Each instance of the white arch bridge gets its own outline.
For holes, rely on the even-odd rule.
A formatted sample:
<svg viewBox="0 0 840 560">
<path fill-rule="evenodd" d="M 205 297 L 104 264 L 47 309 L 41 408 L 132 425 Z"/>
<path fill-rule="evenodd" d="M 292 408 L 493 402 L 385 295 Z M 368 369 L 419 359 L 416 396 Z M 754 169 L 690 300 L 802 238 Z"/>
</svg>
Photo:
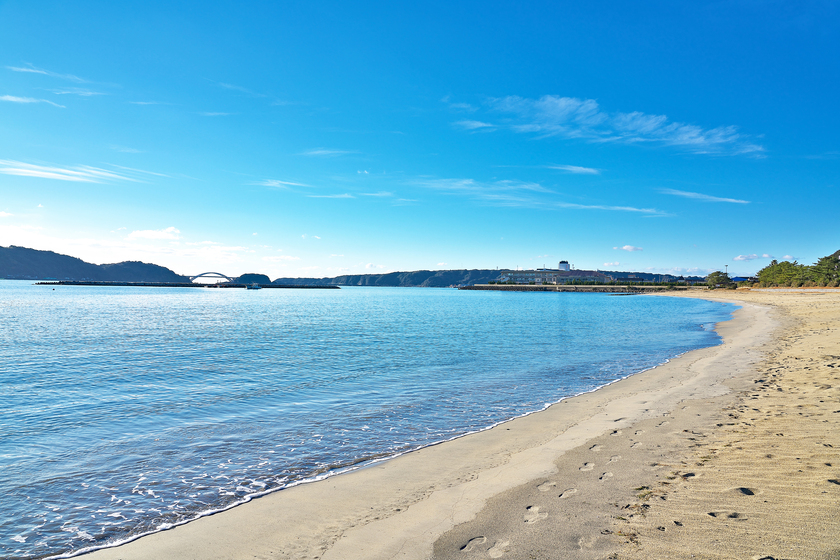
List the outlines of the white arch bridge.
<svg viewBox="0 0 840 560">
<path fill-rule="evenodd" d="M 199 278 L 223 279 L 229 282 L 234 282 L 235 279 L 218 272 L 205 272 L 194 276 L 190 276 L 189 278 L 191 282 L 192 282 Z"/>
</svg>

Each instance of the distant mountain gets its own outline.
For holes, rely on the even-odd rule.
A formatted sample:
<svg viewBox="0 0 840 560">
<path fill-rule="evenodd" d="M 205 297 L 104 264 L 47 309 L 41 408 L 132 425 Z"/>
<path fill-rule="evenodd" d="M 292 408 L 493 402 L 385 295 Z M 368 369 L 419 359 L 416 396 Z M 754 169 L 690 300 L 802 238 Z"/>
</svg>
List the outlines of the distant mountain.
<svg viewBox="0 0 840 560">
<path fill-rule="evenodd" d="M 42 251 L 14 246 L 0 248 L 0 278 L 110 281 L 119 282 L 189 282 L 189 277 L 178 275 L 166 267 L 135 261 L 98 265 L 88 263 L 77 258 L 48 251 Z M 377 274 L 346 275 L 330 278 L 278 278 L 272 283 L 289 285 L 340 286 L 440 287 L 481 284 L 498 280 L 503 271 L 489 269 L 451 270 L 400 272 Z M 604 271 L 617 280 L 627 280 L 639 282 L 665 282 L 678 280 L 674 275 L 633 272 Z M 241 283 L 269 284 L 269 278 L 263 274 L 247 273 L 235 280 Z"/>
<path fill-rule="evenodd" d="M 398 272 L 383 274 L 344 275 L 332 278 L 279 278 L 273 281 L 277 284 L 296 285 L 379 286 L 404 287 L 446 287 L 454 285 L 467 285 L 482 284 L 492 281 L 498 280 L 503 270 L 476 269 L 474 270 L 457 270 Z M 673 275 L 636 272 L 625 272 L 603 271 L 603 273 L 620 281 L 643 282 L 676 282 L 679 278 Z M 702 281 L 703 277 L 687 277 L 694 281 Z"/>
<path fill-rule="evenodd" d="M 455 270 L 400 272 L 381 274 L 347 275 L 331 278 L 279 278 L 273 281 L 277 284 L 296 285 L 328 285 L 351 286 L 379 286 L 402 287 L 445 287 L 462 284 L 467 285 L 479 284 L 498 279 L 502 271 L 496 270 L 479 269 L 477 270 Z"/>
<path fill-rule="evenodd" d="M 48 251 L 43 251 L 15 246 L 0 247 L 0 278 L 25 279 L 85 280 L 127 282 L 189 282 L 189 278 L 177 274 L 165 267 L 137 261 L 128 261 L 112 264 L 94 265 L 77 258 Z"/>
</svg>

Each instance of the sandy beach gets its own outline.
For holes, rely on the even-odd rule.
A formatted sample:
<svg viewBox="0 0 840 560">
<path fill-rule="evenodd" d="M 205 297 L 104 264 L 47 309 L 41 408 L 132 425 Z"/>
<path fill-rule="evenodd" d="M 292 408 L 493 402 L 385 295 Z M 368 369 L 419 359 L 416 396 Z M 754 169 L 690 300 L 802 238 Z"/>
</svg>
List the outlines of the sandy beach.
<svg viewBox="0 0 840 560">
<path fill-rule="evenodd" d="M 717 325 L 725 344 L 691 352 L 666 364 L 497 427 L 346 474 L 281 491 L 188 524 L 85 556 L 92 559 L 224 559 L 267 558 L 289 559 L 660 558 L 840 558 L 840 393 L 840 291 L 738 291 L 694 292 L 680 295 L 739 303 L 733 320 Z"/>
</svg>

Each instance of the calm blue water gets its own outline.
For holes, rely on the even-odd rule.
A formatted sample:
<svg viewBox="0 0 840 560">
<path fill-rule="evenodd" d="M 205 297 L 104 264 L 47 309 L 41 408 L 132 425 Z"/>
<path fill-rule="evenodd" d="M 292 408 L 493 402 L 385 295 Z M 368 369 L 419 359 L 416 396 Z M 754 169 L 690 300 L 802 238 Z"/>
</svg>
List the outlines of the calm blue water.
<svg viewBox="0 0 840 560">
<path fill-rule="evenodd" d="M 0 558 L 35 558 L 106 545 L 228 507 L 261 493 L 478 430 L 661 363 L 688 350 L 720 343 L 712 323 L 729 318 L 732 305 L 687 299 L 589 294 L 507 293 L 411 288 L 350 288 L 338 290 L 222 290 L 103 287 L 49 287 L 0 280 Z"/>
</svg>

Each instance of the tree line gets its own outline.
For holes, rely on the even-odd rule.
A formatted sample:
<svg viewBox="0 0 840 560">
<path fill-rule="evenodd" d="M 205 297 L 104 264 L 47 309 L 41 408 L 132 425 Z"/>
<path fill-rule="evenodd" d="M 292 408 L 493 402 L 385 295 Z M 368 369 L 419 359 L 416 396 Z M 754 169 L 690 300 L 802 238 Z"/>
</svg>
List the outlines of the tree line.
<svg viewBox="0 0 840 560">
<path fill-rule="evenodd" d="M 814 265 L 806 265 L 795 262 L 783 261 L 779 262 L 775 260 L 757 273 L 760 287 L 786 286 L 795 287 L 805 286 L 836 287 L 840 284 L 840 250 L 831 255 L 820 258 Z"/>
</svg>

